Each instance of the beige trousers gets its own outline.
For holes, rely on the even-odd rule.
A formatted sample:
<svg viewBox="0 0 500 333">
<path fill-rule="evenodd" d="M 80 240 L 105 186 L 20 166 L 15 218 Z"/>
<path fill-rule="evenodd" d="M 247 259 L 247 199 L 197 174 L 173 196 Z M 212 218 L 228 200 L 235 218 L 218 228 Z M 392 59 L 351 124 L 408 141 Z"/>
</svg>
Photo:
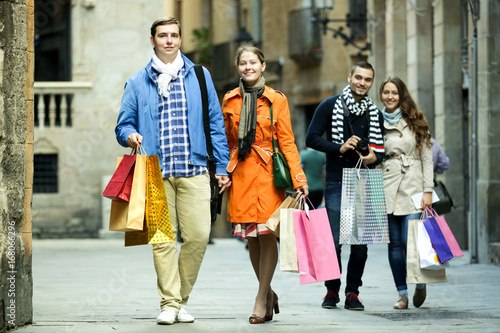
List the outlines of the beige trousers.
<svg viewBox="0 0 500 333">
<path fill-rule="evenodd" d="M 195 283 L 205 253 L 209 238 L 211 221 L 210 216 L 210 199 L 209 178 L 208 174 L 198 176 L 188 177 L 171 177 L 163 179 L 167 197 L 172 228 L 175 241 L 177 237 L 177 218 L 184 242 L 178 251 L 177 242 L 158 244 L 153 244 L 153 257 L 157 278 L 158 290 L 161 297 L 160 306 L 162 310 L 169 309 L 178 310 L 181 305 L 186 305 L 190 294 Z"/>
</svg>

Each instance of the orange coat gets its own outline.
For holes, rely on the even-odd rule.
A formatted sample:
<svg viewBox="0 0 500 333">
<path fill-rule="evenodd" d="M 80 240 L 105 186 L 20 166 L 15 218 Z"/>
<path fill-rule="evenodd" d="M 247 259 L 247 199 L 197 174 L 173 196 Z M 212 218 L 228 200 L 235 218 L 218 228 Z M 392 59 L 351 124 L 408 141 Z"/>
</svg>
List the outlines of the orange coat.
<svg viewBox="0 0 500 333">
<path fill-rule="evenodd" d="M 228 191 L 228 220 L 235 223 L 265 223 L 285 198 L 284 191 L 279 190 L 275 187 L 273 178 L 271 129 L 269 101 L 273 106 L 274 137 L 278 139 L 279 145 L 289 165 L 294 188 L 307 184 L 305 175 L 300 165 L 299 153 L 295 144 L 292 130 L 287 98 L 281 93 L 266 86 L 263 95 L 257 100 L 257 121 L 255 139 L 251 152 L 245 157 L 245 161 L 238 160 L 238 134 L 240 114 L 243 99 L 238 87 L 225 95 L 223 103 L 223 111 L 227 137 L 230 150 L 230 162 L 227 169 L 232 174 L 232 185 Z"/>
</svg>

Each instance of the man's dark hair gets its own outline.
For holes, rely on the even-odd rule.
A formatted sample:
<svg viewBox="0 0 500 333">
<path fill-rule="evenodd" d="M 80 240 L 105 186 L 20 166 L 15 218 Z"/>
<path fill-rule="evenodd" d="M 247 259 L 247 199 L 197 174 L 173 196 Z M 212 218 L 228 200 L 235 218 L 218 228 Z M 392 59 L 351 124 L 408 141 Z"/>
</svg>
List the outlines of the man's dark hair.
<svg viewBox="0 0 500 333">
<path fill-rule="evenodd" d="M 151 29 L 151 36 L 154 37 L 155 37 L 156 32 L 156 28 L 159 26 L 172 24 L 176 24 L 178 26 L 179 30 L 179 36 L 181 36 L 181 28 L 180 23 L 176 18 L 170 17 L 166 17 L 158 19 L 152 24 Z"/>
<path fill-rule="evenodd" d="M 350 74 L 352 75 L 356 69 L 357 68 L 359 67 L 364 69 L 368 69 L 372 71 L 373 72 L 373 76 L 375 76 L 375 72 L 373 67 L 370 63 L 363 61 L 359 61 L 361 62 L 358 62 L 352 66 Z"/>
</svg>

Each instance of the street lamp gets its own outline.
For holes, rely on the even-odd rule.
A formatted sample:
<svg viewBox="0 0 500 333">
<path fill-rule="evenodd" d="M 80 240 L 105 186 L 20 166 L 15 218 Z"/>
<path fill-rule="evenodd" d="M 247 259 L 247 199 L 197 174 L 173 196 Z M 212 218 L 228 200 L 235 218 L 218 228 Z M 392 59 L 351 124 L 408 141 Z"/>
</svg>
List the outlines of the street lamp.
<svg viewBox="0 0 500 333">
<path fill-rule="evenodd" d="M 253 38 L 250 34 L 246 29 L 245 27 L 241 27 L 239 32 L 237 36 L 236 36 L 234 40 L 240 45 L 247 44 L 253 44 Z"/>
<path fill-rule="evenodd" d="M 345 19 L 330 19 L 329 16 L 330 12 L 334 9 L 334 5 L 333 0 L 316 0 L 313 14 L 312 23 L 318 23 L 322 26 L 323 35 L 326 35 L 327 31 L 333 31 L 333 38 L 341 37 L 344 41 L 344 46 L 351 45 L 359 50 L 358 57 L 362 57 L 364 51 L 371 51 L 371 44 L 367 42 L 363 45 L 357 45 L 355 37 L 351 30 L 351 36 L 348 36 L 344 31 L 344 27 L 333 28 L 328 26 L 329 23 L 346 23 L 347 27 L 352 27 L 356 23 L 366 24 L 367 20 L 365 15 L 361 15 L 358 17 L 353 17 L 348 12 Z"/>
</svg>

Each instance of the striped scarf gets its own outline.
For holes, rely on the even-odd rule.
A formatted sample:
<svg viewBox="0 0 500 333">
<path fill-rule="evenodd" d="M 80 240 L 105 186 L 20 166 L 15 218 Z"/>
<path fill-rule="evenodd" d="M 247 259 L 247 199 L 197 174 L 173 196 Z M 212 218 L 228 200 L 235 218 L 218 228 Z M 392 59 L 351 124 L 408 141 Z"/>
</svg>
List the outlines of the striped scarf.
<svg viewBox="0 0 500 333">
<path fill-rule="evenodd" d="M 247 154 L 251 152 L 251 147 L 255 140 L 257 112 L 257 100 L 262 94 L 265 88 L 265 78 L 261 75 L 258 81 L 252 86 L 247 86 L 241 78 L 240 81 L 239 88 L 243 99 L 239 122 L 238 139 L 239 140 L 238 147 L 238 158 L 242 161 L 244 161 Z"/>
<path fill-rule="evenodd" d="M 357 116 L 364 114 L 364 112 L 369 112 L 369 145 L 375 153 L 384 153 L 384 144 L 382 130 L 380 127 L 379 118 L 379 111 L 370 98 L 365 96 L 359 103 L 356 103 L 351 92 L 350 86 L 349 85 L 344 88 L 342 93 L 336 101 L 332 113 L 332 141 L 339 144 L 344 144 L 344 135 L 343 131 L 344 125 L 344 112 L 341 98 L 343 98 L 348 110 L 353 114 Z"/>
</svg>

